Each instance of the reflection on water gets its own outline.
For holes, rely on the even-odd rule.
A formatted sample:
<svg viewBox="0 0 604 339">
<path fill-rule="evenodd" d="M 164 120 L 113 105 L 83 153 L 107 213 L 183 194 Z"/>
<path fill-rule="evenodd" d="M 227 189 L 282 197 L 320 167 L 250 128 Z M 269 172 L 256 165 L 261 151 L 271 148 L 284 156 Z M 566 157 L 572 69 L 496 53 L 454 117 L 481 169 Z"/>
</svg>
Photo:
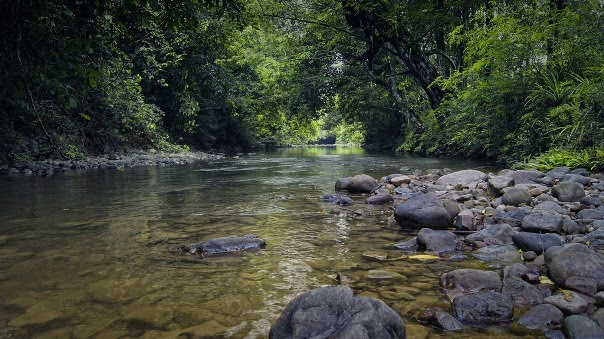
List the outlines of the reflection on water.
<svg viewBox="0 0 604 339">
<path fill-rule="evenodd" d="M 421 168 L 449 167 L 455 169 L 478 167 L 480 163 L 365 154 L 361 148 L 316 148 L 288 148 L 275 153 L 257 154 L 168 168 L 135 168 L 122 172 L 106 170 L 68 173 L 50 177 L 0 177 L 0 337 L 96 337 L 100 338 L 175 335 L 179 329 L 194 328 L 195 333 L 243 338 L 266 337 L 270 326 L 293 297 L 314 287 L 334 284 L 336 272 L 346 277 L 358 293 L 382 299 L 403 316 L 409 326 L 410 337 L 439 336 L 438 332 L 417 322 L 414 315 L 424 308 L 434 306 L 447 307 L 438 288 L 438 275 L 453 268 L 445 262 L 427 265 L 410 262 L 375 263 L 361 258 L 363 251 L 379 249 L 391 250 L 393 242 L 409 239 L 412 235 L 387 224 L 390 209 L 365 206 L 363 196 L 354 196 L 356 204 L 347 209 L 319 202 L 317 196 L 333 191 L 333 185 L 339 177 L 363 173 L 378 177 L 400 171 L 400 167 Z M 266 250 L 225 257 L 198 259 L 177 252 L 179 246 L 214 237 L 255 234 L 267 239 Z M 393 280 L 373 280 L 367 272 L 376 268 L 397 274 Z M 497 335 L 500 329 L 490 329 L 488 335 Z"/>
</svg>

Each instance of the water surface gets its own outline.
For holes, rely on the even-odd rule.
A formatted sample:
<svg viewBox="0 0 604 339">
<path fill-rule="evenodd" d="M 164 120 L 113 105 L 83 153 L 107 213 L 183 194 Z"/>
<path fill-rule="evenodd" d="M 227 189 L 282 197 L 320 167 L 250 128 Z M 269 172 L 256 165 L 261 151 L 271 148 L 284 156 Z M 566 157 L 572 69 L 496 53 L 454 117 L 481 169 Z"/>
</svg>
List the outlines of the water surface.
<svg viewBox="0 0 604 339">
<path fill-rule="evenodd" d="M 366 206 L 362 195 L 353 196 L 356 205 L 344 208 L 320 202 L 316 197 L 332 192 L 335 181 L 340 177 L 364 173 L 377 177 L 399 172 L 402 166 L 412 169 L 447 168 L 456 169 L 477 168 L 485 164 L 476 162 L 365 154 L 360 148 L 293 148 L 271 153 L 261 153 L 173 167 L 152 167 L 130 168 L 122 172 L 107 170 L 76 171 L 49 177 L 0 177 L 0 337 L 65 337 L 82 338 L 155 337 L 177 329 L 199 326 L 197 331 L 237 338 L 266 338 L 270 326 L 293 297 L 312 288 L 335 284 L 334 275 L 339 272 L 351 280 L 356 293 L 382 299 L 406 320 L 409 338 L 438 337 L 444 334 L 416 320 L 417 314 L 427 307 L 449 307 L 437 284 L 442 273 L 466 264 L 443 262 L 424 264 L 408 260 L 385 263 L 368 261 L 360 256 L 364 251 L 379 249 L 391 250 L 393 243 L 411 238 L 413 234 L 404 232 L 388 220 L 391 208 Z M 201 259 L 181 254 L 177 247 L 214 237 L 255 234 L 267 239 L 266 250 L 224 257 Z M 368 271 L 382 268 L 399 274 L 395 280 L 372 280 L 367 277 Z M 507 335 L 505 329 L 494 328 L 455 334 L 461 337 Z"/>
</svg>

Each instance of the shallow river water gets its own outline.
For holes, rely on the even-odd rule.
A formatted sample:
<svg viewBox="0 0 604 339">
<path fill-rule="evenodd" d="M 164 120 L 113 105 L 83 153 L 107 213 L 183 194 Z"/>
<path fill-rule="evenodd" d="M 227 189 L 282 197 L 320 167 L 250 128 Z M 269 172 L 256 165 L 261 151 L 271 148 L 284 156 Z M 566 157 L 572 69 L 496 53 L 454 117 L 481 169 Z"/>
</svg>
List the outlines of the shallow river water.
<svg viewBox="0 0 604 339">
<path fill-rule="evenodd" d="M 392 250 L 392 244 L 414 236 L 388 221 L 391 208 L 366 206 L 362 195 L 354 195 L 355 205 L 340 207 L 321 202 L 316 198 L 332 191 L 335 181 L 340 177 L 363 173 L 378 177 L 398 172 L 403 165 L 412 169 L 443 168 L 460 169 L 480 167 L 484 163 L 366 154 L 359 148 L 293 148 L 271 153 L 261 153 L 172 167 L 151 167 L 129 168 L 124 171 L 100 170 L 73 172 L 47 177 L 0 177 L 0 337 L 107 338 L 173 335 L 180 329 L 194 327 L 197 334 L 238 338 L 266 338 L 272 323 L 292 298 L 312 288 L 336 284 L 335 274 L 339 272 L 350 279 L 356 293 L 382 299 L 405 319 L 408 338 L 465 337 L 510 337 L 505 328 L 488 328 L 447 335 L 416 320 L 417 313 L 428 307 L 449 307 L 438 283 L 439 276 L 446 271 L 471 265 L 472 261 L 424 263 L 408 260 L 383 263 L 368 261 L 360 255 L 367 250 Z M 267 239 L 267 249 L 233 256 L 201 259 L 179 253 L 178 247 L 214 237 L 255 234 Z M 395 279 L 383 280 L 367 277 L 368 270 L 384 269 L 400 274 Z"/>
</svg>

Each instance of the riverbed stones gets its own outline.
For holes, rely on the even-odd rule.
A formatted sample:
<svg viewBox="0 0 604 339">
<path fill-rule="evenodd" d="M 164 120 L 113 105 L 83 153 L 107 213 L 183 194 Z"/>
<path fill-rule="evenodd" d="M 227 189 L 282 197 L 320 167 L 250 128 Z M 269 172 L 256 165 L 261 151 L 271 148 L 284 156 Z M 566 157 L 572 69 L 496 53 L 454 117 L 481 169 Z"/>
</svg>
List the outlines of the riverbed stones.
<svg viewBox="0 0 604 339">
<path fill-rule="evenodd" d="M 219 238 L 210 239 L 190 246 L 188 249 L 188 253 L 202 255 L 215 255 L 254 249 L 260 249 L 266 247 L 266 241 L 263 239 L 255 235 L 246 235 L 244 236 L 230 236 Z"/>
<path fill-rule="evenodd" d="M 378 184 L 376 179 L 368 175 L 364 174 L 360 174 L 352 177 L 347 177 L 338 179 L 335 185 L 335 190 L 346 190 L 352 193 L 370 193 L 377 188 Z"/>
<path fill-rule="evenodd" d="M 25 313 L 14 319 L 7 324 L 12 327 L 30 327 L 47 325 L 65 320 L 68 316 L 65 310 L 62 310 L 55 302 L 47 301 L 43 301 L 28 308 Z"/>
<path fill-rule="evenodd" d="M 356 297 L 350 288 L 342 286 L 314 289 L 299 296 L 290 302 L 281 315 L 270 329 L 269 338 L 308 338 L 312 337 L 331 338 L 406 338 L 405 323 L 398 314 L 380 300 L 364 297 Z"/>
<path fill-rule="evenodd" d="M 520 317 L 516 322 L 529 330 L 545 332 L 559 327 L 562 323 L 564 319 L 564 314 L 556 307 L 550 304 L 541 304 L 535 306 Z"/>
<path fill-rule="evenodd" d="M 521 226 L 523 230 L 527 231 L 536 232 L 554 232 L 559 233 L 562 227 L 563 221 L 562 216 L 556 213 L 542 211 L 539 211 L 528 214 L 522 220 Z"/>
<path fill-rule="evenodd" d="M 474 213 L 470 210 L 466 209 L 461 211 L 455 216 L 454 221 L 454 225 L 456 229 L 456 230 L 467 231 L 473 231 L 474 229 Z"/>
<path fill-rule="evenodd" d="M 417 229 L 425 228 L 438 229 L 447 229 L 451 223 L 451 216 L 434 194 L 430 193 L 416 193 L 410 197 L 407 201 L 397 206 L 394 213 L 395 220 L 404 228 Z"/>
<path fill-rule="evenodd" d="M 523 208 L 519 208 L 512 211 L 508 211 L 494 216 L 494 221 L 497 223 L 510 225 L 512 227 L 519 227 L 521 224 L 524 217 L 531 212 Z"/>
<path fill-rule="evenodd" d="M 481 171 L 475 170 L 463 170 L 461 171 L 453 172 L 440 177 L 436 182 L 437 185 L 450 185 L 454 186 L 459 185 L 466 186 L 472 183 L 474 183 L 487 180 L 487 175 Z"/>
<path fill-rule="evenodd" d="M 604 338 L 604 330 L 600 327 L 592 320 L 582 315 L 572 315 L 565 318 L 563 322 L 564 332 L 568 339 L 599 339 Z"/>
<path fill-rule="evenodd" d="M 142 296 L 146 293 L 146 286 L 140 281 L 136 279 L 126 279 L 120 280 L 104 279 L 93 282 L 87 286 L 86 290 L 93 300 L 97 302 L 112 304 L 125 303 L 129 302 Z"/>
<path fill-rule="evenodd" d="M 567 314 L 578 314 L 582 313 L 586 311 L 588 306 L 588 302 L 580 296 L 580 295 L 573 291 L 567 291 L 569 292 L 555 294 L 544 298 L 543 301 L 544 303 L 554 305 Z"/>
<path fill-rule="evenodd" d="M 548 248 L 554 246 L 562 246 L 562 241 L 559 235 L 553 234 L 541 234 L 529 232 L 518 232 L 512 235 L 513 242 L 516 246 L 524 251 L 534 251 L 537 255 L 542 253 Z"/>
<path fill-rule="evenodd" d="M 559 201 L 566 202 L 570 202 L 577 201 L 584 197 L 585 197 L 585 191 L 583 185 L 579 183 L 573 182 L 561 182 L 553 187 L 551 192 L 552 196 L 556 197 Z"/>
<path fill-rule="evenodd" d="M 537 170 L 518 170 L 516 171 L 511 171 L 505 174 L 509 177 L 513 179 L 516 185 L 521 184 L 526 184 L 543 183 L 543 179 L 546 175 L 544 173 Z"/>
<path fill-rule="evenodd" d="M 543 294 L 539 288 L 531 284 L 516 276 L 508 276 L 504 278 L 501 292 L 512 299 L 515 306 L 523 307 L 541 304 L 543 301 Z"/>
<path fill-rule="evenodd" d="M 480 324 L 484 324 L 504 322 L 511 320 L 513 313 L 514 306 L 511 299 L 507 296 L 501 293 L 493 291 L 488 291 L 476 294 L 461 295 L 453 300 L 453 315 L 459 320 L 464 323 Z"/>
<path fill-rule="evenodd" d="M 563 286 L 567 279 L 574 276 L 586 277 L 594 279 L 597 283 L 598 291 L 604 290 L 604 256 L 594 251 L 585 245 L 578 243 L 567 244 L 562 247 L 556 246 L 548 248 L 545 252 L 545 261 L 549 272 L 553 281 L 559 285 Z"/>
<path fill-rule="evenodd" d="M 434 230 L 427 228 L 422 228 L 418 233 L 417 238 L 418 250 L 425 250 L 434 252 L 438 254 L 455 251 L 457 249 L 458 243 L 455 236 L 452 232 L 444 230 Z"/>
<path fill-rule="evenodd" d="M 506 205 L 517 206 L 524 204 L 529 205 L 532 200 L 532 196 L 528 190 L 518 187 L 513 187 L 506 190 L 502 197 L 502 203 Z"/>
<path fill-rule="evenodd" d="M 496 195 L 502 195 L 504 189 L 513 185 L 515 181 L 511 178 L 506 176 L 492 176 L 488 181 L 490 190 L 491 189 Z"/>
</svg>

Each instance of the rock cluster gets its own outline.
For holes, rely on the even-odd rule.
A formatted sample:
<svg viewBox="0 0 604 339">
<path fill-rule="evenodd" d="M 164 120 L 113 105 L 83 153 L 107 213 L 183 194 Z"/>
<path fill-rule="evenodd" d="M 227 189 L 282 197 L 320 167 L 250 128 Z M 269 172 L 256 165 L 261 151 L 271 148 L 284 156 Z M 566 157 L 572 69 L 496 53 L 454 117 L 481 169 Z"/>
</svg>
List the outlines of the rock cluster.
<svg viewBox="0 0 604 339">
<path fill-rule="evenodd" d="M 550 337 L 587 338 L 602 338 L 604 321 L 604 181 L 603 174 L 591 174 L 584 169 L 560 167 L 546 173 L 534 170 L 504 170 L 494 174 L 473 170 L 456 171 L 438 170 L 389 175 L 374 181 L 363 175 L 339 180 L 335 189 L 370 194 L 365 203 L 391 206 L 393 218 L 403 229 L 418 231 L 417 236 L 398 243 L 394 247 L 406 253 L 424 252 L 447 258 L 460 257 L 460 251 L 471 251 L 468 257 L 482 260 L 488 270 L 458 269 L 441 275 L 441 283 L 451 304 L 449 312 L 441 309 L 430 313 L 431 320 L 444 330 L 457 330 L 466 326 L 513 322 L 512 329 L 520 331 L 539 331 Z M 351 178 L 362 178 L 366 184 L 362 190 L 350 185 Z"/>
<path fill-rule="evenodd" d="M 217 159 L 223 157 L 220 155 L 216 155 L 200 152 L 185 152 L 173 153 L 150 150 L 148 151 L 132 151 L 125 153 L 86 157 L 79 160 L 55 160 L 33 161 L 22 161 L 6 165 L 0 165 L 0 175 L 30 175 L 49 176 L 55 174 L 75 170 L 102 169 L 119 170 L 130 167 L 147 166 L 168 166 L 191 163 L 202 160 Z"/>
</svg>

